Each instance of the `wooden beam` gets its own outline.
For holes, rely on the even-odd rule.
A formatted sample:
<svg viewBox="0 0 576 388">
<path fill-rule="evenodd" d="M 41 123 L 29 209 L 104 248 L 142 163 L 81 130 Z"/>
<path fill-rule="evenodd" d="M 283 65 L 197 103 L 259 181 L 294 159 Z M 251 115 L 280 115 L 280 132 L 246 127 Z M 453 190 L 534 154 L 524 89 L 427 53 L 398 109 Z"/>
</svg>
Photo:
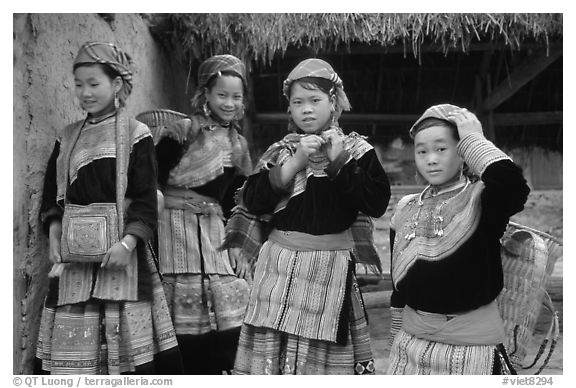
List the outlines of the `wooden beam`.
<svg viewBox="0 0 576 388">
<path fill-rule="evenodd" d="M 548 49 L 541 49 L 537 51 L 522 64 L 516 68 L 512 74 L 505 78 L 505 80 L 495 87 L 487 98 L 483 102 L 481 106 L 481 111 L 488 111 L 493 110 L 517 92 L 521 88 L 561 56 L 563 51 L 561 47 L 552 47 Z"/>
<path fill-rule="evenodd" d="M 538 125 L 563 124 L 563 111 L 551 111 L 549 112 L 537 112 L 515 113 L 502 113 L 494 114 L 494 126 L 533 126 Z"/>
<path fill-rule="evenodd" d="M 552 111 L 550 112 L 531 112 L 509 113 L 495 113 L 493 116 L 494 126 L 507 126 L 559 124 L 563 122 L 563 111 Z M 342 123 L 355 123 L 408 124 L 417 120 L 420 114 L 360 114 L 344 113 L 339 120 Z M 254 122 L 259 124 L 274 123 L 286 123 L 287 117 L 287 113 L 257 113 L 254 117 Z M 480 116 L 481 121 L 484 118 Z"/>
</svg>

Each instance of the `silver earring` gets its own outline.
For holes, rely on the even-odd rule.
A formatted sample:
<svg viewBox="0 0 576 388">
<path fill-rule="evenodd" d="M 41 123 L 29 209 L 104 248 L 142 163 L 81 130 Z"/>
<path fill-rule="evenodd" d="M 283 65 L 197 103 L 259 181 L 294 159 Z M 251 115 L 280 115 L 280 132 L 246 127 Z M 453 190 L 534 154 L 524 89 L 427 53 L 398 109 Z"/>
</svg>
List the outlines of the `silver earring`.
<svg viewBox="0 0 576 388">
<path fill-rule="evenodd" d="M 208 118 L 211 114 L 211 111 L 208 105 L 208 103 L 206 100 L 202 107 L 204 115 Z"/>
<path fill-rule="evenodd" d="M 114 105 L 116 109 L 119 109 L 120 108 L 120 104 L 118 96 L 116 91 L 115 90 L 114 97 Z"/>
</svg>

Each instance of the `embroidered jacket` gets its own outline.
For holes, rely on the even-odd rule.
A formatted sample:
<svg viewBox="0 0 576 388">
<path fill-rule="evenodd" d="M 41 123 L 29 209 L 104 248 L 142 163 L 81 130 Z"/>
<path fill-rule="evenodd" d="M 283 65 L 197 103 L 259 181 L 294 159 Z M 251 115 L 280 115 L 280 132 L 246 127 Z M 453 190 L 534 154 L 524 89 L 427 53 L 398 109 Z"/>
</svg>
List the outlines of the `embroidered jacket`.
<svg viewBox="0 0 576 388">
<path fill-rule="evenodd" d="M 391 303 L 392 307 L 402 307 L 406 304 L 417 310 L 445 314 L 469 311 L 489 303 L 497 297 L 503 286 L 503 274 L 500 256 L 500 241 L 510 217 L 522 210 L 530 190 L 523 176 L 521 168 L 515 164 L 501 151 L 479 134 L 469 134 L 458 143 L 458 151 L 473 172 L 480 176 L 481 180 L 471 184 L 461 193 L 457 190 L 425 199 L 418 217 L 418 194 L 407 196 L 400 200 L 391 221 L 390 237 L 391 245 L 391 269 L 394 288 Z M 451 199 L 441 211 L 443 234 L 439 237 L 435 232 L 439 227 L 434 219 L 440 204 Z M 415 233 L 413 238 L 409 237 L 413 229 Z M 414 223 L 416 216 L 418 223 L 414 229 Z"/>
<path fill-rule="evenodd" d="M 93 203 L 116 203 L 116 180 L 115 115 L 95 124 L 83 120 L 67 126 L 59 135 L 48 163 L 40 212 L 41 219 L 46 233 L 53 218 L 62 219 L 65 195 L 69 204 L 86 205 Z M 138 261 L 143 260 L 145 252 L 144 244 L 150 240 L 157 225 L 156 163 L 151 133 L 147 126 L 130 118 L 128 122 L 130 134 L 130 153 L 128 167 L 127 187 L 125 196 L 131 200 L 126 212 L 124 234 L 132 234 L 139 238 L 138 249 L 133 253 L 138 255 Z M 131 281 L 122 282 L 125 271 L 116 271 L 98 268 L 96 264 L 73 263 L 65 264 L 61 276 L 51 280 L 48 302 L 60 305 L 83 302 L 93 297 L 110 300 L 139 300 L 150 297 L 149 276 L 141 269 L 147 267 L 136 262 L 127 268 L 135 276 L 129 276 Z M 71 134 L 80 131 L 75 147 L 71 144 L 72 138 Z M 69 184 L 66 189 L 66 181 L 69 175 Z"/>
</svg>

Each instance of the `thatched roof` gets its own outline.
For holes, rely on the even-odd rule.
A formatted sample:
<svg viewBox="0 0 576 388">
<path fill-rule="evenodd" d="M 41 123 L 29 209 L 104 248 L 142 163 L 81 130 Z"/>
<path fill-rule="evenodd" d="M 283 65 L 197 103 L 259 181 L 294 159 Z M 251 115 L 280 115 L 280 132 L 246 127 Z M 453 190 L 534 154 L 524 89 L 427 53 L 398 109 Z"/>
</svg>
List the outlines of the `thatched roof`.
<svg viewBox="0 0 576 388">
<path fill-rule="evenodd" d="M 311 14 L 279 14 L 194 14 L 150 15 L 151 24 L 156 26 L 156 30 L 182 49 L 191 58 L 202 59 L 211 55 L 227 52 L 242 58 L 248 63 L 252 60 L 270 63 L 276 54 L 283 55 L 289 47 L 309 49 L 316 53 L 350 48 L 354 43 L 384 47 L 400 46 L 417 56 L 423 44 L 433 44 L 446 53 L 451 50 L 467 51 L 471 44 L 489 42 L 519 50 L 525 41 L 545 46 L 562 38 L 563 14 L 557 14 L 393 14 L 347 14 L 343 13 Z"/>
</svg>

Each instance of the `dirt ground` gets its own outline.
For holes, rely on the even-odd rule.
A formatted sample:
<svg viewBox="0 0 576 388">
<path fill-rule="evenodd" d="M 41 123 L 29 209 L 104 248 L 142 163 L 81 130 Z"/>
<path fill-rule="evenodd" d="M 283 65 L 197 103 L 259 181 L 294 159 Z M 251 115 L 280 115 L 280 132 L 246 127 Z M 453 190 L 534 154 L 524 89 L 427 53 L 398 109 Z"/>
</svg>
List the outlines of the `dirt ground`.
<svg viewBox="0 0 576 388">
<path fill-rule="evenodd" d="M 390 325 L 389 298 L 391 286 L 389 279 L 389 254 L 387 250 L 388 236 L 387 223 L 390 215 L 387 211 L 385 216 L 375 222 L 375 240 L 383 260 L 384 276 L 382 280 L 362 286 L 369 319 L 372 343 L 372 349 L 374 353 L 377 374 L 385 374 L 388 364 L 388 359 L 390 348 L 389 331 Z M 550 234 L 558 239 L 563 240 L 563 191 L 532 191 L 524 211 L 513 217 L 513 221 Z M 540 375 L 563 375 L 563 261 L 561 256 L 556 263 L 547 288 L 559 317 L 560 327 L 560 336 L 548 363 Z M 550 321 L 550 314 L 544 308 L 537 322 L 535 335 L 524 363 L 528 366 L 538 351 L 540 345 L 548 330 Z M 526 369 L 518 368 L 518 373 L 522 375 L 534 374 L 538 368 Z"/>
</svg>

